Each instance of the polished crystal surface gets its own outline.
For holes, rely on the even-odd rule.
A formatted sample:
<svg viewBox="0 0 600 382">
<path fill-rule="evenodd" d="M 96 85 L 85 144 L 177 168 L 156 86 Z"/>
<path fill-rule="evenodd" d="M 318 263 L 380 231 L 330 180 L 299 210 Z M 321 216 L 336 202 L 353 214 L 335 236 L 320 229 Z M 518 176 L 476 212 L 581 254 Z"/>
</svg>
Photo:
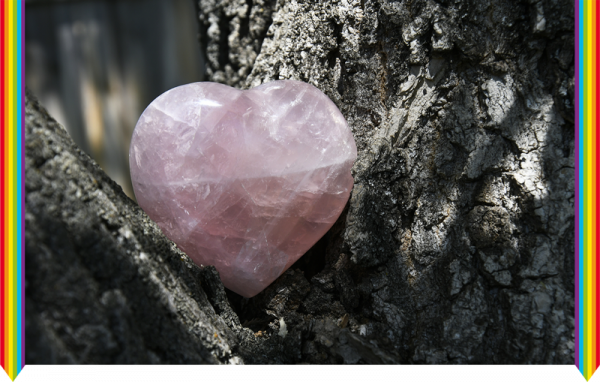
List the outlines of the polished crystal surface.
<svg viewBox="0 0 600 382">
<path fill-rule="evenodd" d="M 194 83 L 171 89 L 152 102 L 141 116 L 134 130 L 129 154 L 132 183 L 138 203 L 171 239 L 199 265 L 215 265 L 225 286 L 243 296 L 252 297 L 269 285 L 319 240 L 339 217 L 349 197 L 353 182 L 350 170 L 356 157 L 356 146 L 351 132 L 343 116 L 331 100 L 314 86 L 296 81 L 276 81 L 245 91 L 214 83 Z"/>
</svg>

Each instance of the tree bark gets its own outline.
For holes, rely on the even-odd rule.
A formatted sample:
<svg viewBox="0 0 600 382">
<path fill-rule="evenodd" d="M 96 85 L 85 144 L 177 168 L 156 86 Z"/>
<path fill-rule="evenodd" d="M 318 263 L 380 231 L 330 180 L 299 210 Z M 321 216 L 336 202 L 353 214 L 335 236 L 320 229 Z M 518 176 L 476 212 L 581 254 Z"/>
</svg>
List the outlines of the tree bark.
<svg viewBox="0 0 600 382">
<path fill-rule="evenodd" d="M 228 317 L 217 315 L 206 292 L 223 286 L 213 268 L 198 268 L 168 240 L 138 206 L 124 194 L 120 186 L 110 179 L 90 157 L 75 146 L 65 129 L 54 121 L 28 92 L 26 106 L 26 347 L 26 362 L 30 364 L 43 363 L 234 363 L 242 361 L 231 352 L 238 344 L 237 336 L 228 325 Z"/>
<path fill-rule="evenodd" d="M 277 79 L 297 79 L 317 86 L 337 104 L 352 128 L 359 151 L 353 171 L 355 183 L 347 214 L 342 215 L 337 228 L 320 243 L 320 253 L 311 255 L 301 284 L 306 292 L 297 302 L 288 302 L 278 311 L 268 307 L 286 296 L 265 293 L 254 300 L 256 311 L 265 311 L 300 325 L 312 319 L 348 323 L 349 331 L 387 355 L 373 359 L 345 348 L 350 342 L 340 334 L 322 332 L 315 324 L 304 336 L 301 359 L 308 362 L 374 362 L 427 363 L 572 363 L 574 344 L 573 315 L 574 244 L 573 1 L 398 1 L 348 0 L 325 2 L 289 1 L 199 0 L 199 12 L 209 79 L 245 89 Z"/>
<path fill-rule="evenodd" d="M 574 130 L 573 125 L 573 4 L 569 2 L 501 0 L 493 2 L 413 1 L 407 2 L 365 1 L 313 2 L 200 0 L 198 7 L 209 79 L 245 89 L 274 79 L 297 79 L 316 85 L 336 103 L 352 127 L 359 153 L 353 171 L 355 186 L 347 208 L 330 232 L 269 288 L 248 300 L 224 289 L 213 267 L 198 268 L 165 237 L 156 226 L 71 140 L 28 94 L 26 122 L 26 362 L 32 363 L 573 363 Z"/>
</svg>

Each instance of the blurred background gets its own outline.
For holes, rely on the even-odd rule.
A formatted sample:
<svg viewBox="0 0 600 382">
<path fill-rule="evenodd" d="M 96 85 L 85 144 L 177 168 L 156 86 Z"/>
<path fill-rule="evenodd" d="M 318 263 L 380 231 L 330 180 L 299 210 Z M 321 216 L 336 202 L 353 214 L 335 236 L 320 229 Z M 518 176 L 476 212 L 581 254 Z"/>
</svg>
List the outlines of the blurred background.
<svg viewBox="0 0 600 382">
<path fill-rule="evenodd" d="M 130 197 L 134 199 L 129 175 L 128 152 L 131 135 L 139 116 L 151 101 L 165 91 L 179 85 L 203 80 L 204 64 L 199 44 L 197 15 L 194 0 L 25 0 L 26 83 L 53 117 L 65 127 L 78 145 L 98 162 L 101 167 L 117 182 Z"/>
</svg>

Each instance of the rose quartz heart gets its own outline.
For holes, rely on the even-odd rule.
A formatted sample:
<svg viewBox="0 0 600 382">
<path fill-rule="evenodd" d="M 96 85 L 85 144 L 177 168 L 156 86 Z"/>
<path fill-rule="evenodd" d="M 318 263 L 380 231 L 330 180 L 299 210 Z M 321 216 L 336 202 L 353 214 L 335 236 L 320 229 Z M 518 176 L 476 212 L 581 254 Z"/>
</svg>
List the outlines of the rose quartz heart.
<svg viewBox="0 0 600 382">
<path fill-rule="evenodd" d="M 171 89 L 152 102 L 141 116 L 134 130 L 129 154 L 132 183 L 138 203 L 143 209 L 178 246 L 199 265 L 215 265 L 226 287 L 243 296 L 252 297 L 264 289 L 285 271 L 321 238 L 339 217 L 349 197 L 353 182 L 350 170 L 356 157 L 356 146 L 351 132 L 343 116 L 331 100 L 315 87 L 298 81 L 275 81 L 243 92 L 217 83 L 194 83 Z"/>
</svg>

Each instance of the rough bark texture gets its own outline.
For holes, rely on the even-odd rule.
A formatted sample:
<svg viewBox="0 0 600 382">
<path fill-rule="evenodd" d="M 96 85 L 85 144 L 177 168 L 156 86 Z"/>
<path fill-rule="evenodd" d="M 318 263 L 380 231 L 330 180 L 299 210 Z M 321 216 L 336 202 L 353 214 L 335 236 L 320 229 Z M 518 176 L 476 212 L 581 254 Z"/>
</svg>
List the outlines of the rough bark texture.
<svg viewBox="0 0 600 382">
<path fill-rule="evenodd" d="M 199 269 L 164 236 L 154 222 L 84 153 L 76 147 L 64 128 L 52 120 L 32 96 L 27 94 L 26 119 L 26 363 L 235 363 L 241 361 L 231 353 L 238 341 L 226 320 L 217 315 L 203 289 L 202 284 L 222 286 L 212 267 Z"/>
<path fill-rule="evenodd" d="M 574 134 L 573 117 L 573 5 L 571 1 L 325 1 L 198 1 L 210 79 L 245 89 L 280 78 L 306 81 L 320 88 L 338 105 L 352 128 L 360 154 L 354 168 L 355 185 L 347 213 L 306 259 L 300 270 L 282 277 L 275 286 L 243 306 L 231 299 L 242 320 L 264 314 L 285 320 L 290 335 L 299 337 L 299 360 L 310 362 L 496 363 L 573 363 Z M 296 354 L 285 354 L 287 362 L 293 362 Z"/>
<path fill-rule="evenodd" d="M 432 1 L 376 2 L 215 1 L 200 0 L 199 14 L 210 79 L 243 88 L 278 79 L 299 79 L 319 87 L 337 104 L 352 128 L 360 154 L 353 170 L 356 184 L 346 210 L 328 234 L 276 282 L 253 299 L 245 299 L 224 289 L 213 267 L 197 268 L 161 234 L 156 225 L 84 154 L 32 98 L 27 97 L 26 228 L 27 363 L 79 362 L 86 363 L 166 362 L 257 363 L 573 363 L 573 177 L 573 5 L 565 1 Z"/>
</svg>

